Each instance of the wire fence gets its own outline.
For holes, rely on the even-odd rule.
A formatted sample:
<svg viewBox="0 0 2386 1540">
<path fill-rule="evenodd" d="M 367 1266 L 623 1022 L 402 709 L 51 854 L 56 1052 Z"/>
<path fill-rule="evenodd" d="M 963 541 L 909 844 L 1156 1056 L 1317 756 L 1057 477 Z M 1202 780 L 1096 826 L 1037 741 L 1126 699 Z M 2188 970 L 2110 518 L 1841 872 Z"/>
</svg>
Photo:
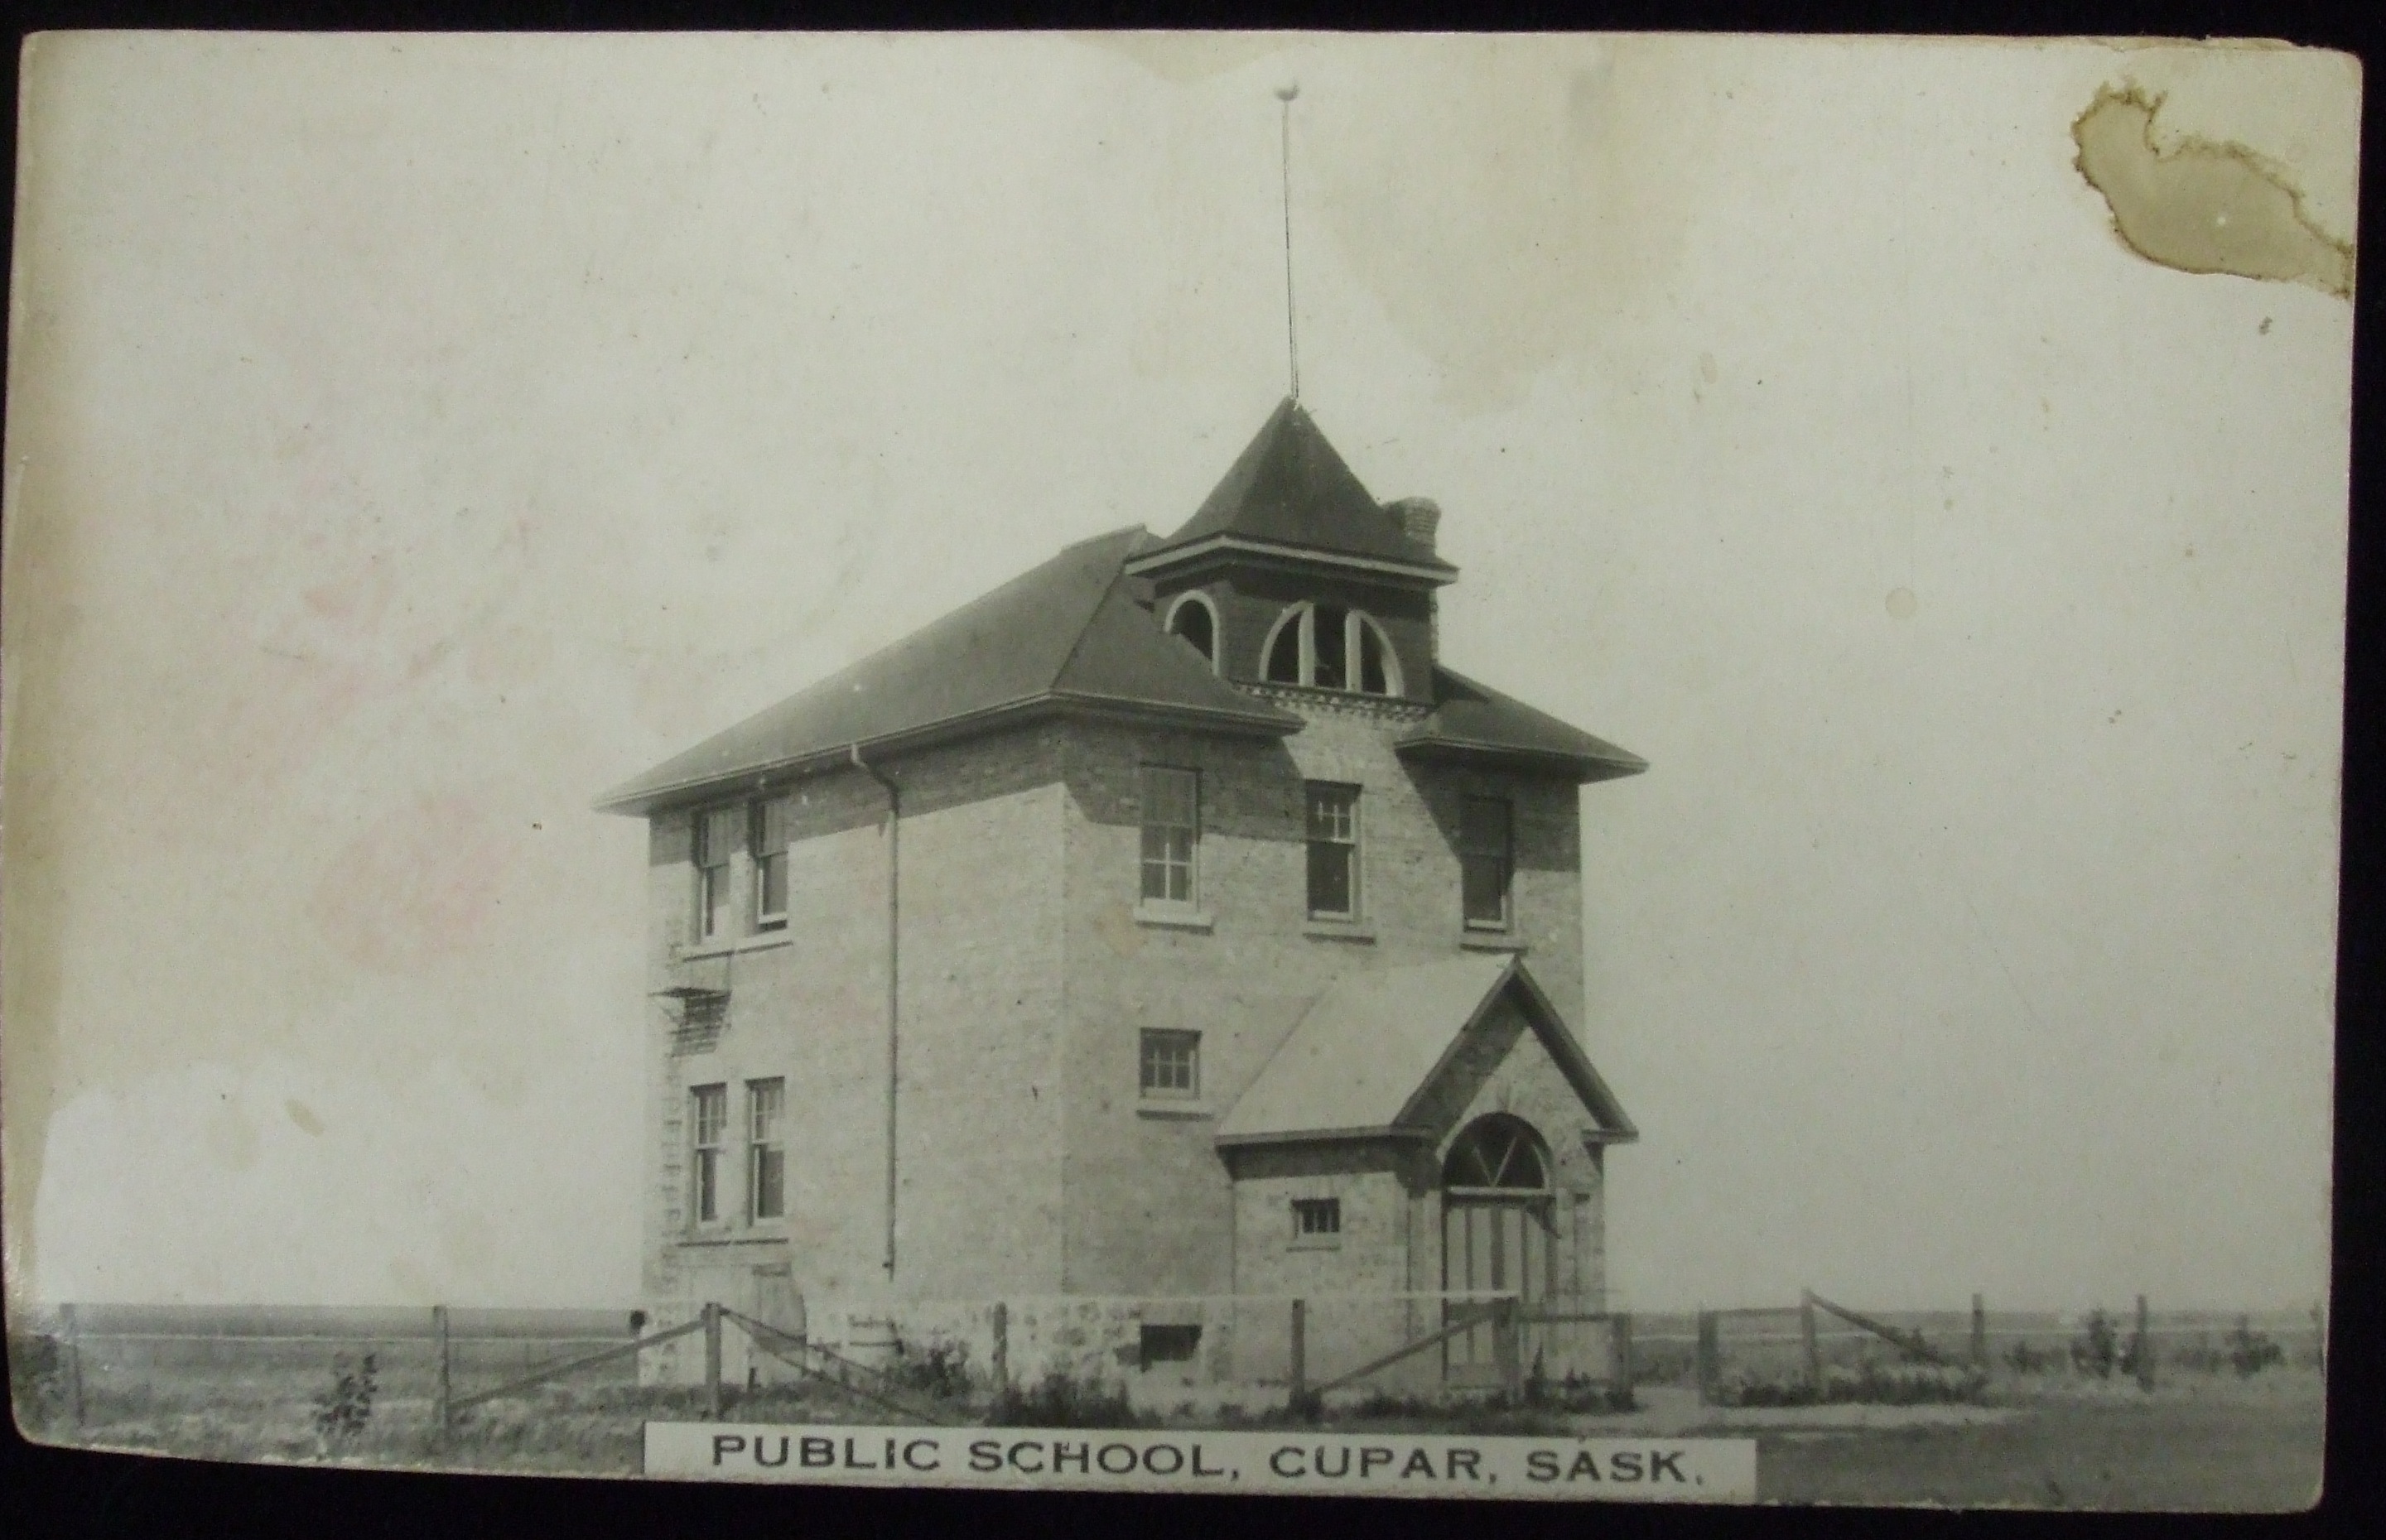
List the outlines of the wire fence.
<svg viewBox="0 0 2386 1540">
<path fill-rule="evenodd" d="M 10 1318 L 19 1404 L 46 1396 L 78 1425 L 94 1404 L 146 1402 L 179 1386 L 220 1410 L 261 1409 L 320 1389 L 327 1375 L 370 1358 L 371 1394 L 420 1401 L 442 1428 L 454 1411 L 564 1381 L 589 1388 L 703 1387 L 710 1394 L 806 1379 L 868 1398 L 914 1394 L 978 1400 L 1052 1383 L 1103 1384 L 1161 1399 L 1201 1385 L 1255 1387 L 1294 1401 L 1336 1394 L 1404 1397 L 1542 1395 L 1554 1386 L 1599 1391 L 1584 1407 L 1628 1406 L 1640 1386 L 1689 1386 L 1708 1404 L 1755 1405 L 1831 1400 L 1969 1398 L 1989 1380 L 2040 1374 L 2154 1383 L 2168 1376 L 2326 1365 L 2325 1312 L 2155 1311 L 2141 1296 L 2126 1311 L 1990 1311 L 1977 1295 L 1966 1310 L 1865 1312 L 1810 1293 L 1794 1305 L 1661 1312 L 1598 1311 L 1563 1300 L 1525 1301 L 1511 1293 L 1017 1298 L 818 1308 L 805 1320 L 762 1319 L 722 1305 L 659 1306 L 651 1310 L 383 1309 L 66 1306 Z"/>
</svg>

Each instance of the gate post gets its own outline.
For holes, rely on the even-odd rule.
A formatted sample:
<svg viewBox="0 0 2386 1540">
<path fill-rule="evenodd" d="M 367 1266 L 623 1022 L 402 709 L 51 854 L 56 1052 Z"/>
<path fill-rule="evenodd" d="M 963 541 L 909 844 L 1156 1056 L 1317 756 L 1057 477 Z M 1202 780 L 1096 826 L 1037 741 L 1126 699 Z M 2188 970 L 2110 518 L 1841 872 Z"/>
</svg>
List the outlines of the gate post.
<svg viewBox="0 0 2386 1540">
<path fill-rule="evenodd" d="M 1493 1325 L 1496 1360 L 1503 1391 L 1512 1399 L 1522 1395 L 1521 1330 L 1519 1301 L 1513 1296 L 1496 1302 Z"/>
<path fill-rule="evenodd" d="M 705 1365 L 708 1419 L 716 1421 L 721 1419 L 722 1409 L 722 1329 L 720 1305 L 708 1301 L 702 1308 L 703 1333 L 705 1341 Z"/>
<path fill-rule="evenodd" d="M 73 1425 L 81 1429 L 85 1418 L 84 1390 L 80 1344 L 81 1335 L 74 1305 L 69 1303 L 59 1306 L 60 1337 L 68 1395 L 69 1411 Z"/>
<path fill-rule="evenodd" d="M 1633 1327 L 1631 1315 L 1626 1311 L 1611 1316 L 1611 1384 L 1614 1397 L 1625 1410 L 1630 1408 L 1634 1398 Z"/>
<path fill-rule="evenodd" d="M 1702 1404 L 1714 1405 L 1720 1401 L 1720 1334 L 1718 1311 L 1702 1309 L 1697 1316 L 1696 1371 L 1699 1396 Z"/>
<path fill-rule="evenodd" d="M 992 1371 L 995 1391 L 998 1396 L 1010 1389 L 1008 1314 L 1007 1302 L 998 1301 L 993 1306 L 992 1321 Z"/>
<path fill-rule="evenodd" d="M 2142 1391 L 2152 1391 L 2154 1382 L 2154 1347 L 2150 1325 L 2150 1311 L 2147 1296 L 2141 1294 L 2136 1296 L 2136 1332 L 2134 1358 L 2137 1382 Z"/>
<path fill-rule="evenodd" d="M 449 1310 L 445 1305 L 433 1305 L 432 1312 L 436 1358 L 433 1413 L 435 1436 L 444 1450 L 452 1425 L 451 1337 Z"/>
<path fill-rule="evenodd" d="M 1306 1300 L 1295 1297 L 1290 1303 L 1289 1332 L 1289 1376 L 1292 1402 L 1297 1407 L 1305 1394 L 1306 1386 L 1305 1342 Z"/>
<path fill-rule="evenodd" d="M 1814 1400 L 1818 1404 L 1823 1400 L 1825 1384 L 1818 1341 L 1815 1301 L 1812 1291 L 1803 1291 L 1800 1309 L 1802 1336 L 1807 1384 Z"/>
<path fill-rule="evenodd" d="M 1971 1331 L 1970 1348 L 1972 1363 L 1977 1370 L 1985 1375 L 1990 1366 L 1984 1298 L 1980 1293 L 1973 1293 L 1971 1304 Z"/>
</svg>

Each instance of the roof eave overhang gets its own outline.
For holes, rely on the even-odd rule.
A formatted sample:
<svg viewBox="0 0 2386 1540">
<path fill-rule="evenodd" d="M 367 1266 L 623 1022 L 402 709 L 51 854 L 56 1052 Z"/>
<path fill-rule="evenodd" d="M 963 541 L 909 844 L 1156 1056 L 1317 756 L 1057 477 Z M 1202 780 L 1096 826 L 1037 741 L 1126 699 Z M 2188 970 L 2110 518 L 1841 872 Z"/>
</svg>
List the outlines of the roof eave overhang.
<svg viewBox="0 0 2386 1540">
<path fill-rule="evenodd" d="M 1476 764 L 1488 763 L 1540 773 L 1563 774 L 1584 785 L 1643 773 L 1650 766 L 1636 755 L 1620 759 L 1588 754 L 1575 754 L 1434 733 L 1406 738 L 1395 745 L 1395 753 L 1408 759 L 1460 761 Z"/>
<path fill-rule="evenodd" d="M 1366 1127 L 1304 1130 L 1282 1130 L 1239 1133 L 1220 1133 L 1212 1137 L 1216 1147 L 1233 1148 L 1337 1142 L 1359 1142 L 1389 1140 L 1429 1143 L 1436 1137 L 1430 1129 L 1395 1124 Z"/>
<path fill-rule="evenodd" d="M 1197 571 L 1235 563 L 1259 564 L 1305 572 L 1362 572 L 1375 579 L 1420 588 L 1435 588 L 1456 581 L 1457 569 L 1442 561 L 1405 562 L 1392 558 L 1253 540 L 1220 533 L 1128 559 L 1123 570 L 1130 576 L 1147 576 L 1181 570 Z"/>
<path fill-rule="evenodd" d="M 594 805 L 596 811 L 625 816 L 646 816 L 672 806 L 697 802 L 729 792 L 753 792 L 849 766 L 856 754 L 874 760 L 1055 717 L 1078 716 L 1187 728 L 1229 736 L 1280 737 L 1300 730 L 1304 722 L 1289 712 L 1184 706 L 1068 691 L 1049 691 L 911 728 L 771 760 L 606 795 Z"/>
</svg>

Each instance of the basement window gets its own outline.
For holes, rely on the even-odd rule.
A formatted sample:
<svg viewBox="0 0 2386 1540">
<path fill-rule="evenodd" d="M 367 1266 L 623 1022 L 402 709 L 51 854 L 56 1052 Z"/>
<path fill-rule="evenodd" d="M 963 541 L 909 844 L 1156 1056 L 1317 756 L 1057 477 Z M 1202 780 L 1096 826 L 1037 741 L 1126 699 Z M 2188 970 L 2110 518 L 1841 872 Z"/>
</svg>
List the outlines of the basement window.
<svg viewBox="0 0 2386 1540">
<path fill-rule="evenodd" d="M 1201 1330 L 1199 1325 L 1168 1324 L 1143 1324 L 1140 1329 L 1140 1360 L 1145 1369 L 1159 1363 L 1189 1363 L 1197 1358 Z"/>
</svg>

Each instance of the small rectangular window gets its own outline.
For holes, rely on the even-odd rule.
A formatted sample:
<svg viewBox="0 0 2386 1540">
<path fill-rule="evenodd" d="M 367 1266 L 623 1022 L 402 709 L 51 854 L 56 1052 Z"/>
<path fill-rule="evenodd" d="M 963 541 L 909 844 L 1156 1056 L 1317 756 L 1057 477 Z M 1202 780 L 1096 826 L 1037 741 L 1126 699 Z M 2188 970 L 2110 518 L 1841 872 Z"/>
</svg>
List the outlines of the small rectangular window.
<svg viewBox="0 0 2386 1540">
<path fill-rule="evenodd" d="M 692 1114 L 693 1196 L 696 1219 L 700 1223 L 717 1222 L 721 1217 L 721 1152 L 726 1130 L 727 1085 L 719 1083 L 691 1087 Z"/>
<path fill-rule="evenodd" d="M 785 925 L 787 901 L 788 833 L 793 799 L 781 797 L 755 803 L 751 821 L 751 853 L 754 865 L 755 900 L 755 926 L 757 930 L 777 929 Z"/>
<path fill-rule="evenodd" d="M 1359 787 L 1321 783 L 1307 783 L 1308 912 L 1314 918 L 1355 919 L 1359 912 Z"/>
<path fill-rule="evenodd" d="M 738 837 L 739 808 L 711 808 L 699 814 L 697 820 L 695 858 L 697 870 L 697 918 L 699 937 L 710 941 L 727 933 L 730 921 L 731 883 L 731 860 Z"/>
<path fill-rule="evenodd" d="M 785 1082 L 783 1078 L 749 1081 L 747 1085 L 748 1118 L 748 1217 L 753 1220 L 782 1219 L 785 1215 L 785 1149 L 784 1141 Z"/>
<path fill-rule="evenodd" d="M 1199 834 L 1199 779 L 1193 770 L 1144 766 L 1141 774 L 1142 833 L 1141 857 L 1141 898 L 1147 902 L 1189 905 L 1195 902 L 1195 854 Z"/>
<path fill-rule="evenodd" d="M 1339 1236 L 1341 1230 L 1341 1219 L 1338 1197 L 1294 1199 L 1291 1205 L 1294 1221 L 1295 1240 L 1312 1240 Z"/>
<path fill-rule="evenodd" d="M 1141 1033 L 1140 1057 L 1140 1087 L 1143 1096 L 1161 1098 L 1193 1098 L 1199 1096 L 1199 1033 L 1186 1031 L 1147 1030 Z"/>
<path fill-rule="evenodd" d="M 1469 797 L 1463 806 L 1461 836 L 1462 881 L 1464 925 L 1472 929 L 1504 930 L 1510 926 L 1513 870 L 1512 815 L 1509 802 L 1492 797 Z"/>
</svg>

